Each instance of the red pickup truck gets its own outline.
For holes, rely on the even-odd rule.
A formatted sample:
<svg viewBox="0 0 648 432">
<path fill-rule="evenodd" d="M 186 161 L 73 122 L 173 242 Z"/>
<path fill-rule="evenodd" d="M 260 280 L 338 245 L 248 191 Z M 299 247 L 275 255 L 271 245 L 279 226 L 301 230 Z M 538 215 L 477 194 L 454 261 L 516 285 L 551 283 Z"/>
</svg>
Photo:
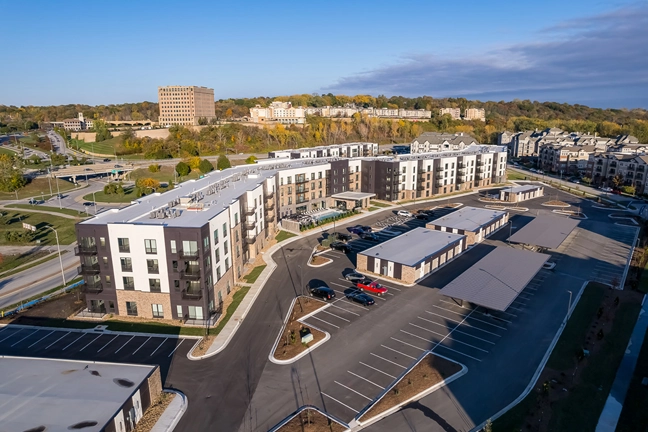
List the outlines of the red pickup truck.
<svg viewBox="0 0 648 432">
<path fill-rule="evenodd" d="M 370 292 L 379 295 L 384 295 L 388 290 L 377 282 L 369 280 L 368 278 L 363 280 L 357 281 L 355 282 L 355 286 L 360 290 Z"/>
</svg>

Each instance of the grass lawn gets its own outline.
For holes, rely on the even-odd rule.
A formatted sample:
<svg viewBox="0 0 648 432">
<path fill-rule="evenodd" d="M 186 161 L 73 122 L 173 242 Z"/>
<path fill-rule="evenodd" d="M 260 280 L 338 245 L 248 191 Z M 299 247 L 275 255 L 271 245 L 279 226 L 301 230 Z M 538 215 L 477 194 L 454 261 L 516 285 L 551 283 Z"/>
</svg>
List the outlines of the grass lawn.
<svg viewBox="0 0 648 432">
<path fill-rule="evenodd" d="M 276 235 L 275 239 L 277 242 L 281 242 L 290 238 L 296 236 L 296 234 L 286 231 L 281 231 Z"/>
<path fill-rule="evenodd" d="M 50 189 L 50 181 L 46 178 L 35 178 L 29 183 L 17 192 L 18 199 L 33 198 L 41 199 L 41 192 L 46 200 L 53 195 L 49 194 Z M 74 183 L 59 179 L 51 179 L 52 190 L 54 195 L 57 193 L 57 181 L 58 183 L 58 190 L 62 193 L 74 189 L 75 187 Z M 0 192 L 0 200 L 16 200 L 16 192 Z"/>
<path fill-rule="evenodd" d="M 151 172 L 148 168 L 141 168 L 134 170 L 129 174 L 130 180 L 135 181 L 141 178 L 152 178 L 163 183 L 175 182 L 174 176 L 175 168 L 174 166 L 166 166 L 161 166 L 161 167 L 159 172 Z M 186 180 L 199 178 L 202 173 L 198 170 L 193 170 L 186 176 L 182 177 L 178 177 L 178 182 L 184 181 Z"/>
<path fill-rule="evenodd" d="M 233 299 L 226 311 L 226 315 L 221 319 L 216 328 L 210 331 L 210 335 L 218 335 L 230 319 L 233 314 L 245 296 L 248 292 L 250 287 L 244 286 L 237 291 L 233 294 Z"/>
<path fill-rule="evenodd" d="M 379 210 L 379 207 L 371 206 L 373 207 L 370 207 L 369 206 L 368 211 L 372 212 L 371 211 Z"/>
<path fill-rule="evenodd" d="M 71 209 L 54 207 L 43 205 L 34 206 L 29 204 L 11 204 L 4 207 L 7 208 L 13 208 L 31 210 L 39 210 L 51 212 L 59 213 L 82 218 L 86 218 L 88 217 L 85 212 L 80 211 Z"/>
<path fill-rule="evenodd" d="M 646 333 L 641 348 L 637 362 L 623 406 L 616 430 L 618 432 L 625 432 L 644 431 L 648 430 L 648 410 L 645 409 L 648 404 L 648 388 L 641 384 L 642 379 L 648 375 L 648 333 Z"/>
<path fill-rule="evenodd" d="M 524 180 L 528 177 L 520 173 L 513 171 L 507 171 L 507 179 L 510 180 Z"/>
<path fill-rule="evenodd" d="M 32 213 L 24 211 L 8 211 L 4 219 L 8 221 L 5 225 L 0 225 L 0 245 L 35 245 L 39 239 L 41 245 L 56 245 L 55 233 L 51 230 L 44 227 L 47 226 L 54 228 L 58 231 L 59 240 L 61 245 L 67 245 L 76 241 L 75 228 L 76 220 L 40 213 Z M 11 243 L 6 240 L 4 234 L 8 231 L 24 231 L 22 224 L 24 222 L 36 227 L 37 229 L 34 240 L 30 243 Z"/>
<path fill-rule="evenodd" d="M 87 152 L 91 152 L 102 155 L 110 156 L 114 157 L 115 153 L 115 146 L 120 143 L 120 139 L 117 135 L 112 138 L 101 142 L 88 143 L 77 140 L 78 144 L 78 150 L 82 150 Z M 77 150 L 77 145 L 74 145 L 70 147 Z"/>
<path fill-rule="evenodd" d="M 0 147 L 0 154 L 6 154 L 10 156 L 14 156 L 19 154 L 18 153 L 14 151 L 4 148 Z"/>
<path fill-rule="evenodd" d="M 244 280 L 249 283 L 255 283 L 257 279 L 261 273 L 267 266 L 268 265 L 262 265 L 254 268 L 252 270 L 249 274 L 243 277 Z"/>
<path fill-rule="evenodd" d="M 614 320 L 606 328 L 603 341 L 598 343 L 598 349 L 592 352 L 589 358 L 580 362 L 576 358 L 576 353 L 583 347 L 599 307 L 606 304 L 603 300 L 609 288 L 602 284 L 590 283 L 585 290 L 575 310 L 550 357 L 543 374 L 545 378 L 556 376 L 559 382 L 549 385 L 549 397 L 537 390 L 533 391 L 516 406 L 493 423 L 494 432 L 507 432 L 523 430 L 529 414 L 543 411 L 548 424 L 539 430 L 570 431 L 574 430 L 594 431 L 624 353 L 640 308 L 640 303 L 629 301 L 620 304 L 614 315 Z M 569 381 L 575 370 L 578 374 L 574 384 Z M 569 388 L 567 392 L 562 391 L 563 387 Z M 564 378 L 567 382 L 561 383 Z M 542 384 L 538 383 L 536 389 Z"/>
<path fill-rule="evenodd" d="M 135 187 L 129 188 L 124 188 L 125 194 L 122 196 L 115 194 L 106 195 L 103 191 L 98 191 L 94 194 L 94 198 L 92 193 L 86 195 L 82 198 L 86 201 L 92 202 L 95 198 L 97 202 L 110 203 L 129 203 L 133 200 L 137 199 L 135 192 Z"/>
<path fill-rule="evenodd" d="M 384 203 L 376 201 L 370 201 L 370 205 L 376 207 L 378 207 L 383 208 L 390 207 L 393 206 L 385 203 Z"/>
<path fill-rule="evenodd" d="M 49 255 L 51 255 L 45 251 L 41 251 L 31 254 L 19 254 L 11 255 L 7 254 L 2 256 L 2 261 L 0 264 L 0 278 L 3 277 L 8 276 L 8 272 L 19 266 L 27 263 L 33 260 L 38 260 Z M 57 256 L 57 254 L 51 254 L 53 256 Z"/>
<path fill-rule="evenodd" d="M 45 253 L 47 256 L 41 259 L 37 259 L 40 255 L 41 252 L 37 252 L 36 254 L 28 254 L 23 262 L 17 265 L 27 264 L 25 263 L 29 262 L 29 264 L 24 266 L 19 269 L 10 270 L 0 274 L 0 278 L 7 277 L 24 271 L 49 261 L 58 257 L 58 252 L 53 252 L 50 254 Z M 62 256 L 63 255 L 68 252 L 64 250 L 60 252 Z"/>
</svg>

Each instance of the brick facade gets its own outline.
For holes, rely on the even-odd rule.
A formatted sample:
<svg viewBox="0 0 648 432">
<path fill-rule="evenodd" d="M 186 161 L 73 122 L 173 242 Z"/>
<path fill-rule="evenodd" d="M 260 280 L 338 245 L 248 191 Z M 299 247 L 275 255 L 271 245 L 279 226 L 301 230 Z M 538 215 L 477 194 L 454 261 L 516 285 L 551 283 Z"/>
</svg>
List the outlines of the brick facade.
<svg viewBox="0 0 648 432">
<path fill-rule="evenodd" d="M 163 315 L 164 313 L 163 319 L 171 319 L 175 318 L 171 305 L 170 297 L 168 293 L 155 293 L 139 291 L 121 290 L 116 290 L 117 303 L 122 315 L 126 315 L 127 311 L 126 302 L 135 302 L 137 306 L 137 317 L 154 319 L 152 305 L 157 304 L 162 305 Z"/>
</svg>

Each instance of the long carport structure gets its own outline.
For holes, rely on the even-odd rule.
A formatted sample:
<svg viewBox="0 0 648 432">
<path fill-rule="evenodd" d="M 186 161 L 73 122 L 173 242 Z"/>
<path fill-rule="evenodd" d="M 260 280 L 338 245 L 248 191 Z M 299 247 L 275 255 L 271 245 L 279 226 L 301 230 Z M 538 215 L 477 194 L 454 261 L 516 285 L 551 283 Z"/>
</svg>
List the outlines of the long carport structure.
<svg viewBox="0 0 648 432">
<path fill-rule="evenodd" d="M 576 227 L 579 223 L 579 221 L 568 217 L 546 214 L 539 215 L 509 238 L 511 242 L 535 246 L 548 249 L 557 249 L 562 243 Z"/>
<path fill-rule="evenodd" d="M 550 256 L 548 255 L 510 247 L 499 246 L 444 287 L 440 292 L 449 297 L 469 302 L 492 310 L 505 311 L 530 282 Z"/>
</svg>

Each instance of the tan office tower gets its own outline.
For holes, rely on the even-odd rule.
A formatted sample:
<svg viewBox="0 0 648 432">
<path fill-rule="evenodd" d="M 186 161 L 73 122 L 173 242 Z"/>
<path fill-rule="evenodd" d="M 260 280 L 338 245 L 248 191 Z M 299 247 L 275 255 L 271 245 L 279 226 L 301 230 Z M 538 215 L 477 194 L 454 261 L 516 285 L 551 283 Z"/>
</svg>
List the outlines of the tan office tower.
<svg viewBox="0 0 648 432">
<path fill-rule="evenodd" d="M 168 86 L 158 88 L 158 97 L 160 114 L 159 117 L 159 123 L 163 126 L 170 126 L 175 124 L 182 125 L 198 125 L 201 118 L 208 121 L 215 117 L 215 109 L 214 90 L 206 87 L 190 86 Z"/>
</svg>

